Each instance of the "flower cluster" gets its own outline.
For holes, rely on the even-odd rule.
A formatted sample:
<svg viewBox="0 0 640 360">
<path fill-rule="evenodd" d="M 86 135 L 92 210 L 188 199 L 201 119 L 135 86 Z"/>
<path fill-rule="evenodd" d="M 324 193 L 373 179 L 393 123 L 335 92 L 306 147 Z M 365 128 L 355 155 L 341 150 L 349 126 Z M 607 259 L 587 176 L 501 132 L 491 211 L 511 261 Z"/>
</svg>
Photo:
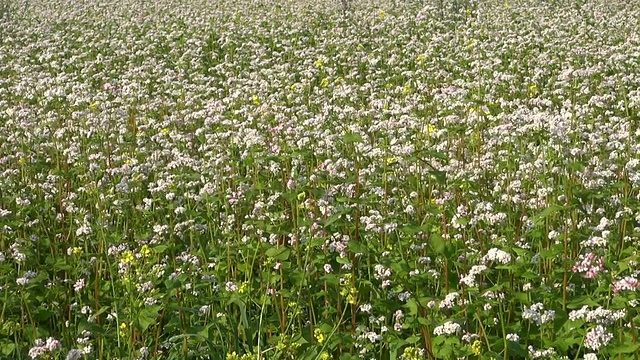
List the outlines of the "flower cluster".
<svg viewBox="0 0 640 360">
<path fill-rule="evenodd" d="M 591 253 L 585 254 L 581 254 L 572 269 L 574 273 L 580 273 L 584 274 L 584 277 L 588 279 L 593 279 L 597 277 L 600 272 L 604 271 L 604 257 L 600 256 L 599 258 L 595 253 Z"/>
<path fill-rule="evenodd" d="M 33 359 L 35 359 L 50 353 L 52 353 L 60 349 L 61 345 L 59 341 L 51 337 L 50 337 L 45 340 L 41 339 L 36 339 L 35 344 L 36 345 L 29 350 L 29 356 Z"/>
<path fill-rule="evenodd" d="M 544 310 L 544 305 L 541 303 L 536 303 L 529 307 L 525 306 L 522 314 L 522 318 L 533 322 L 539 326 L 552 322 L 555 318 L 555 310 Z"/>
<path fill-rule="evenodd" d="M 634 292 L 639 290 L 640 202 L 640 132 L 637 116 L 640 105 L 640 0 L 401 1 L 223 0 L 157 1 L 61 0 L 31 0 L 0 3 L 0 289 L 4 295 L 0 346 L 6 358 L 61 358 L 60 343 L 71 348 L 66 358 L 197 358 L 201 350 L 193 340 L 174 346 L 188 328 L 206 332 L 218 359 L 340 357 L 347 353 L 368 360 L 396 351 L 405 359 L 481 357 L 505 350 L 534 358 L 560 358 L 567 343 L 584 345 L 577 356 L 611 358 L 616 356 L 612 336 L 636 327 Z M 237 319 L 261 336 L 228 336 Z M 550 328 L 568 316 L 579 329 Z M 28 352 L 35 335 L 46 336 Z M 600 296 L 602 289 L 611 289 L 612 298 Z M 263 353 L 240 353 L 247 349 L 260 349 Z"/>
<path fill-rule="evenodd" d="M 456 322 L 448 321 L 441 325 L 440 325 L 434 328 L 433 333 L 433 334 L 437 336 L 442 335 L 453 335 L 461 333 L 462 329 L 461 325 Z"/>
</svg>

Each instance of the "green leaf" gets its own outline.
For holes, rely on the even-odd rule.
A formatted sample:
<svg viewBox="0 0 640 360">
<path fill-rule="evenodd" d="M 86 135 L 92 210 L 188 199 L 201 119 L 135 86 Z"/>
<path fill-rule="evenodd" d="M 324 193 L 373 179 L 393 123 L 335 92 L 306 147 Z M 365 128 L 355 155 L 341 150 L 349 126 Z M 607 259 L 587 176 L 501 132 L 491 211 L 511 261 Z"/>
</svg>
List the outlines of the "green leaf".
<svg viewBox="0 0 640 360">
<path fill-rule="evenodd" d="M 528 352 L 524 345 L 517 342 L 511 341 L 507 341 L 507 343 L 508 355 L 513 356 L 515 355 L 520 358 L 525 358 L 528 356 Z"/>
<path fill-rule="evenodd" d="M 407 315 L 412 316 L 416 316 L 418 313 L 418 304 L 417 302 L 414 298 L 410 298 L 404 306 L 407 310 Z"/>
<path fill-rule="evenodd" d="M 280 261 L 288 259 L 289 255 L 290 255 L 291 251 L 288 247 L 283 246 L 279 248 L 273 247 L 270 248 L 264 253 L 268 256 L 276 260 L 280 260 Z"/>
<path fill-rule="evenodd" d="M 324 226 L 328 226 L 334 223 L 341 218 L 342 214 L 343 213 L 339 213 L 331 215 L 326 221 L 325 220 Z"/>
<path fill-rule="evenodd" d="M 166 245 L 158 245 L 153 247 L 153 251 L 157 254 L 161 254 L 165 252 L 168 248 L 168 246 Z"/>
<path fill-rule="evenodd" d="M 322 238 L 314 237 L 307 243 L 307 246 L 312 247 L 314 247 L 324 245 L 326 240 Z"/>
<path fill-rule="evenodd" d="M 640 349 L 640 344 L 635 344 L 628 342 L 612 347 L 609 351 L 612 354 L 619 354 L 623 353 L 627 354 L 629 353 L 633 353 L 639 349 Z"/>
<path fill-rule="evenodd" d="M 421 341 L 421 337 L 416 335 L 413 335 L 409 337 L 404 341 L 409 344 L 415 344 Z"/>
<path fill-rule="evenodd" d="M 16 344 L 12 342 L 3 342 L 0 346 L 3 355 L 7 357 L 13 353 L 16 347 Z"/>
<path fill-rule="evenodd" d="M 159 316 L 158 311 L 162 309 L 162 306 L 158 305 L 152 306 L 146 306 L 139 312 L 138 317 L 138 322 L 141 328 L 141 331 L 145 331 L 150 326 L 155 323 L 155 321 Z"/>
<path fill-rule="evenodd" d="M 545 219 L 551 215 L 557 212 L 565 209 L 566 207 L 558 205 L 553 205 L 545 209 L 535 216 L 534 215 L 534 219 L 535 223 L 538 223 Z"/>
<path fill-rule="evenodd" d="M 409 225 L 404 227 L 400 230 L 404 233 L 408 235 L 413 235 L 417 234 L 422 231 L 424 230 L 419 227 L 420 226 L 413 225 Z"/>
<path fill-rule="evenodd" d="M 429 242 L 431 246 L 436 254 L 444 254 L 446 250 L 446 241 L 442 236 L 438 234 L 432 233 L 429 239 Z"/>
<path fill-rule="evenodd" d="M 398 359 L 398 352 L 402 346 L 406 345 L 406 341 L 405 341 L 401 339 L 397 339 L 391 344 L 390 349 L 390 360 L 394 360 Z"/>
<path fill-rule="evenodd" d="M 304 360 L 313 360 L 317 358 L 318 353 L 316 348 L 314 347 L 310 347 L 303 353 L 302 358 Z"/>
<path fill-rule="evenodd" d="M 351 143 L 362 142 L 363 140 L 362 136 L 360 134 L 356 133 L 349 133 L 344 135 L 343 135 L 342 139 L 344 143 L 350 144 Z"/>
<path fill-rule="evenodd" d="M 350 240 L 347 245 L 347 248 L 354 253 L 366 253 L 368 249 L 366 246 L 359 242 L 355 240 Z"/>
<path fill-rule="evenodd" d="M 591 298 L 593 297 L 586 295 L 582 295 L 580 296 L 570 297 L 567 302 L 567 308 L 570 309 L 575 309 L 583 307 L 585 305 L 592 306 L 590 307 L 595 307 L 599 306 L 598 302 L 597 302 Z"/>
</svg>

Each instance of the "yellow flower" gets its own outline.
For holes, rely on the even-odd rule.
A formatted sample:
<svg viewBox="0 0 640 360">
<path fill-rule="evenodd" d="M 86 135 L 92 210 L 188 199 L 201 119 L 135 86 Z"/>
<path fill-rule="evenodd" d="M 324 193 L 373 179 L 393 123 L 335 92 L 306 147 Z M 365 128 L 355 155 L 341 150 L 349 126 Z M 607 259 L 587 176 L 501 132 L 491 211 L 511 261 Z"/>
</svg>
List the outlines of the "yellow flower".
<svg viewBox="0 0 640 360">
<path fill-rule="evenodd" d="M 83 249 L 80 247 L 75 247 L 72 249 L 72 253 L 75 255 L 79 255 L 83 253 Z"/>
<path fill-rule="evenodd" d="M 331 355 L 327 352 L 322 352 L 320 355 L 320 359 L 323 360 L 327 360 L 331 359 Z"/>
<path fill-rule="evenodd" d="M 429 123 L 427 131 L 429 135 L 430 134 L 434 133 L 436 129 L 434 125 L 430 124 Z"/>
<path fill-rule="evenodd" d="M 471 348 L 471 352 L 472 351 L 474 355 L 479 356 L 481 353 L 482 348 L 482 344 L 481 341 L 477 340 L 472 344 Z"/>
<path fill-rule="evenodd" d="M 240 360 L 240 358 L 235 351 L 231 353 L 227 353 L 226 358 L 228 360 Z"/>
<path fill-rule="evenodd" d="M 320 84 L 321 87 L 327 87 L 329 83 L 329 80 L 326 78 L 322 79 L 322 80 Z"/>
<path fill-rule="evenodd" d="M 400 358 L 404 360 L 417 360 L 424 359 L 424 350 L 421 349 L 416 347 L 410 346 L 405 348 Z"/>
<path fill-rule="evenodd" d="M 127 324 L 123 322 L 119 327 L 119 330 L 120 336 L 125 336 L 126 334 L 127 328 L 128 328 Z"/>
<path fill-rule="evenodd" d="M 379 10 L 379 15 L 381 19 L 384 19 L 386 16 L 386 12 L 383 10 Z"/>
<path fill-rule="evenodd" d="M 349 294 L 347 297 L 347 303 L 352 304 L 350 305 L 355 305 L 357 301 L 356 300 L 355 296 L 353 294 Z"/>
<path fill-rule="evenodd" d="M 256 106 L 259 106 L 261 103 L 260 98 L 256 95 L 254 95 L 252 99 L 252 103 Z"/>
<path fill-rule="evenodd" d="M 246 292 L 248 285 L 248 284 L 249 283 L 245 282 L 241 284 L 238 290 L 239 293 L 241 294 L 245 292 Z"/>
<path fill-rule="evenodd" d="M 297 199 L 300 201 L 304 200 L 306 197 L 306 196 L 305 192 L 302 192 L 297 195 Z"/>
<path fill-rule="evenodd" d="M 149 246 L 145 244 L 145 245 L 142 246 L 140 250 L 140 254 L 144 257 L 150 257 L 152 252 Z"/>
<path fill-rule="evenodd" d="M 325 342 L 325 337 L 321 330 L 319 328 L 315 328 L 317 329 L 314 329 L 314 335 L 318 343 L 319 344 L 323 344 L 324 340 Z"/>
<path fill-rule="evenodd" d="M 322 68 L 324 66 L 324 62 L 322 58 L 319 58 L 314 62 L 314 66 L 317 68 Z"/>
<path fill-rule="evenodd" d="M 169 134 L 169 130 L 167 128 L 163 128 L 162 130 L 161 128 L 161 133 L 165 135 Z"/>
<path fill-rule="evenodd" d="M 128 250 L 122 253 L 121 262 L 127 264 L 125 263 L 130 263 L 134 262 L 135 258 L 132 252 Z"/>
</svg>

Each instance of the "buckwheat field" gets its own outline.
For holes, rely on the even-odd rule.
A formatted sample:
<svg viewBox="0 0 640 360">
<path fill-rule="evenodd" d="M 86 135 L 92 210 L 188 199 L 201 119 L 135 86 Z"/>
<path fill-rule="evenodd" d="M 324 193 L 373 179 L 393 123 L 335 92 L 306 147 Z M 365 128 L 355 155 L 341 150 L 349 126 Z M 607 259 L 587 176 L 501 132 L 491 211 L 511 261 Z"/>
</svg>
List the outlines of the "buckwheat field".
<svg viewBox="0 0 640 360">
<path fill-rule="evenodd" d="M 640 211 L 640 0 L 344 0 L 156 0 L 1 0 L 0 5 L 0 359 L 192 359 L 391 360 L 448 359 L 639 359 Z"/>
</svg>

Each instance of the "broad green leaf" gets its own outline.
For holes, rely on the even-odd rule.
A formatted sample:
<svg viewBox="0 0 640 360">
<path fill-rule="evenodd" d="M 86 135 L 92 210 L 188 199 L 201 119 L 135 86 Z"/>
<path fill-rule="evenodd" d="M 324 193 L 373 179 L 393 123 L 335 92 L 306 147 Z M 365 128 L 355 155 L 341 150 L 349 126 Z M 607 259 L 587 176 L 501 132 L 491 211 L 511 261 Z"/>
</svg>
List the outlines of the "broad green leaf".
<svg viewBox="0 0 640 360">
<path fill-rule="evenodd" d="M 625 343 L 618 345 L 616 345 L 609 349 L 610 354 L 626 354 L 633 353 L 639 349 L 640 349 L 640 344 L 634 344 L 631 342 L 625 342 Z"/>
<path fill-rule="evenodd" d="M 154 324 L 159 315 L 158 311 L 163 307 L 159 305 L 155 305 L 153 306 L 146 306 L 139 312 L 138 317 L 138 322 L 141 328 L 141 331 L 145 331 L 147 329 L 153 324 Z"/>
<path fill-rule="evenodd" d="M 168 248 L 168 246 L 166 245 L 158 245 L 153 247 L 153 251 L 157 254 L 161 254 L 165 252 Z"/>
<path fill-rule="evenodd" d="M 1 350 L 3 355 L 7 357 L 13 353 L 16 347 L 16 344 L 11 342 L 3 342 L 0 346 Z"/>
<path fill-rule="evenodd" d="M 444 254 L 446 250 L 446 241 L 441 235 L 434 233 L 432 233 L 429 239 L 429 242 L 432 248 L 436 254 Z"/>
<path fill-rule="evenodd" d="M 288 247 L 283 246 L 279 248 L 273 247 L 270 248 L 264 253 L 268 256 L 276 260 L 284 260 L 288 259 L 289 255 L 290 255 L 291 251 Z"/>
</svg>

